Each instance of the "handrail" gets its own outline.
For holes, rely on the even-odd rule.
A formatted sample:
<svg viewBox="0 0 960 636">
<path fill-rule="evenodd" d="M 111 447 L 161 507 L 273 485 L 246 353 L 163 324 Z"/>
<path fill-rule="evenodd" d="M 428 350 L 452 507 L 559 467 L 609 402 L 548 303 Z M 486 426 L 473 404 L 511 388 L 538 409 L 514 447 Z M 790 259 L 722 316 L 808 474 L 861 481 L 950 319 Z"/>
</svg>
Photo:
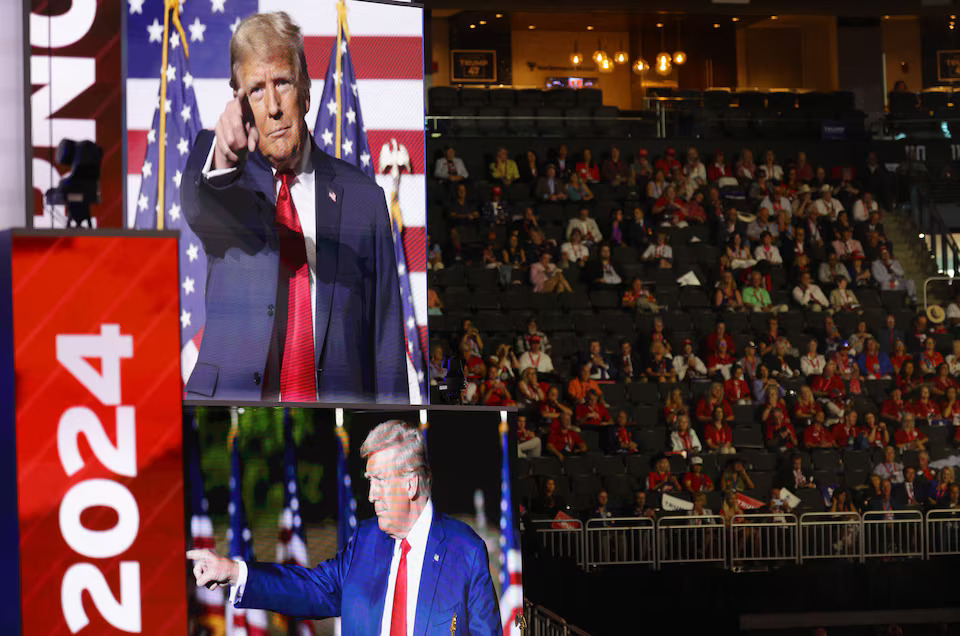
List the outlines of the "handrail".
<svg viewBox="0 0 960 636">
<path fill-rule="evenodd" d="M 581 551 L 577 562 L 584 570 L 596 565 L 629 565 L 646 564 L 658 569 L 666 563 L 722 563 L 724 567 L 735 569 L 745 562 L 803 562 L 816 559 L 850 559 L 862 562 L 870 558 L 909 557 L 927 560 L 938 556 L 960 554 L 960 508 L 947 510 L 938 509 L 925 512 L 911 509 L 884 511 L 803 513 L 798 517 L 792 513 L 753 513 L 736 516 L 730 526 L 725 526 L 720 515 L 691 516 L 682 514 L 662 516 L 654 523 L 650 519 L 626 517 L 591 520 L 572 529 L 552 531 L 578 535 L 571 547 Z M 652 556 L 623 560 L 593 558 L 595 546 L 590 542 L 605 538 L 614 542 L 632 534 L 651 538 L 642 550 L 652 550 Z M 611 544 L 601 548 L 612 554 L 626 554 L 622 545 Z"/>
<path fill-rule="evenodd" d="M 932 195 L 930 186 L 937 183 L 927 181 L 926 176 L 905 177 L 909 190 L 908 202 L 912 217 L 927 244 L 928 251 L 934 255 L 938 271 L 947 274 L 956 275 L 960 270 L 960 248 L 954 240 L 949 228 L 940 213 L 935 196 Z"/>
</svg>

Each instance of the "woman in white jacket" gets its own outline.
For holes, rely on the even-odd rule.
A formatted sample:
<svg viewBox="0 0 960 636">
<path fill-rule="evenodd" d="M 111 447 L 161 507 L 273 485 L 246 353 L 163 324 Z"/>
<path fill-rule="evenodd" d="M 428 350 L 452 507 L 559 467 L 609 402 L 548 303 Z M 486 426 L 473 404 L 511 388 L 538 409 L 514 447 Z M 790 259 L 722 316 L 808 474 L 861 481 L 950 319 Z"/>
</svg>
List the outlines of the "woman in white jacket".
<svg viewBox="0 0 960 636">
<path fill-rule="evenodd" d="M 677 429 L 671 433 L 671 451 L 676 452 L 686 451 L 688 455 L 690 454 L 699 454 L 702 450 L 702 445 L 696 432 L 690 426 L 689 416 L 685 414 L 677 416 Z"/>
</svg>

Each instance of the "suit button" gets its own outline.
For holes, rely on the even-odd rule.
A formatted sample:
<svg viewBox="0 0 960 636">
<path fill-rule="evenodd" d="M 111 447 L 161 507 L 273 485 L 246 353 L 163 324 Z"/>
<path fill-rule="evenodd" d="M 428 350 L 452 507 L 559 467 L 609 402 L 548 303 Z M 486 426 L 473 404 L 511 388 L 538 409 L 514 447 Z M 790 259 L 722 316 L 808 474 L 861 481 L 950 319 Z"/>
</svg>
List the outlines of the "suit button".
<svg viewBox="0 0 960 636">
<path fill-rule="evenodd" d="M 259 386 L 261 382 L 261 375 L 258 371 L 253 374 L 253 377 L 255 385 Z"/>
<path fill-rule="evenodd" d="M 275 313 L 275 309 L 274 305 L 268 305 L 267 309 L 267 313 L 268 317 L 273 317 Z"/>
</svg>

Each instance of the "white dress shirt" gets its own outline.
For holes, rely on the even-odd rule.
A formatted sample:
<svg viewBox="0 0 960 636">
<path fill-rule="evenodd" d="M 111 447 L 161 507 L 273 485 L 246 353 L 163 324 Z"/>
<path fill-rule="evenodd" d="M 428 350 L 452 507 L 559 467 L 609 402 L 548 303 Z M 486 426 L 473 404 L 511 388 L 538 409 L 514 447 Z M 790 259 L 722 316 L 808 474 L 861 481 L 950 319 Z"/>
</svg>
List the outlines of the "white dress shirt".
<svg viewBox="0 0 960 636">
<path fill-rule="evenodd" d="M 433 517 L 432 501 L 428 499 L 426 505 L 408 533 L 406 538 L 410 546 L 407 556 L 407 608 L 406 612 L 407 624 L 407 636 L 413 636 L 416 617 L 417 602 L 426 546 Z M 388 583 L 383 608 L 383 614 L 381 622 L 381 636 L 390 636 L 394 593 L 401 552 L 401 540 L 397 539 L 394 543 L 393 555 L 388 576 Z M 229 587 L 229 601 L 235 605 L 241 600 L 248 574 L 246 563 L 238 559 L 239 573 L 237 585 Z"/>
<path fill-rule="evenodd" d="M 317 227 L 315 177 L 309 150 L 311 145 L 305 146 L 298 173 L 289 187 L 292 199 L 301 227 L 304 238 L 308 265 L 311 302 L 310 303 L 314 329 L 316 325 L 316 283 Z M 227 181 L 221 178 L 232 174 L 238 168 L 212 169 L 215 146 L 214 141 L 201 174 L 212 184 L 217 186 L 219 181 Z M 277 176 L 277 169 L 270 167 L 274 176 L 275 196 L 279 193 L 282 182 Z M 316 343 L 316 336 L 314 331 L 314 343 Z"/>
</svg>

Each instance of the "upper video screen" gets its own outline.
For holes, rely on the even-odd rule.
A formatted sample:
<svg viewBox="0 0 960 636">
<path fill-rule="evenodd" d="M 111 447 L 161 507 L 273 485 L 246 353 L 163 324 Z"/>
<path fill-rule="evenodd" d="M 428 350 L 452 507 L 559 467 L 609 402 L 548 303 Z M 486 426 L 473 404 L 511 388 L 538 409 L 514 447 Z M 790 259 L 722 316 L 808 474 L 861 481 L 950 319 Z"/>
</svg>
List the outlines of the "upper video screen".
<svg viewBox="0 0 960 636">
<path fill-rule="evenodd" d="M 127 144 L 127 225 L 135 228 L 180 230 L 180 270 L 182 371 L 187 401 L 298 403 L 425 403 L 426 283 L 422 8 L 404 3 L 331 0 L 217 0 L 187 3 L 164 16 L 163 3 L 131 2 L 127 23 L 126 132 Z"/>
</svg>

